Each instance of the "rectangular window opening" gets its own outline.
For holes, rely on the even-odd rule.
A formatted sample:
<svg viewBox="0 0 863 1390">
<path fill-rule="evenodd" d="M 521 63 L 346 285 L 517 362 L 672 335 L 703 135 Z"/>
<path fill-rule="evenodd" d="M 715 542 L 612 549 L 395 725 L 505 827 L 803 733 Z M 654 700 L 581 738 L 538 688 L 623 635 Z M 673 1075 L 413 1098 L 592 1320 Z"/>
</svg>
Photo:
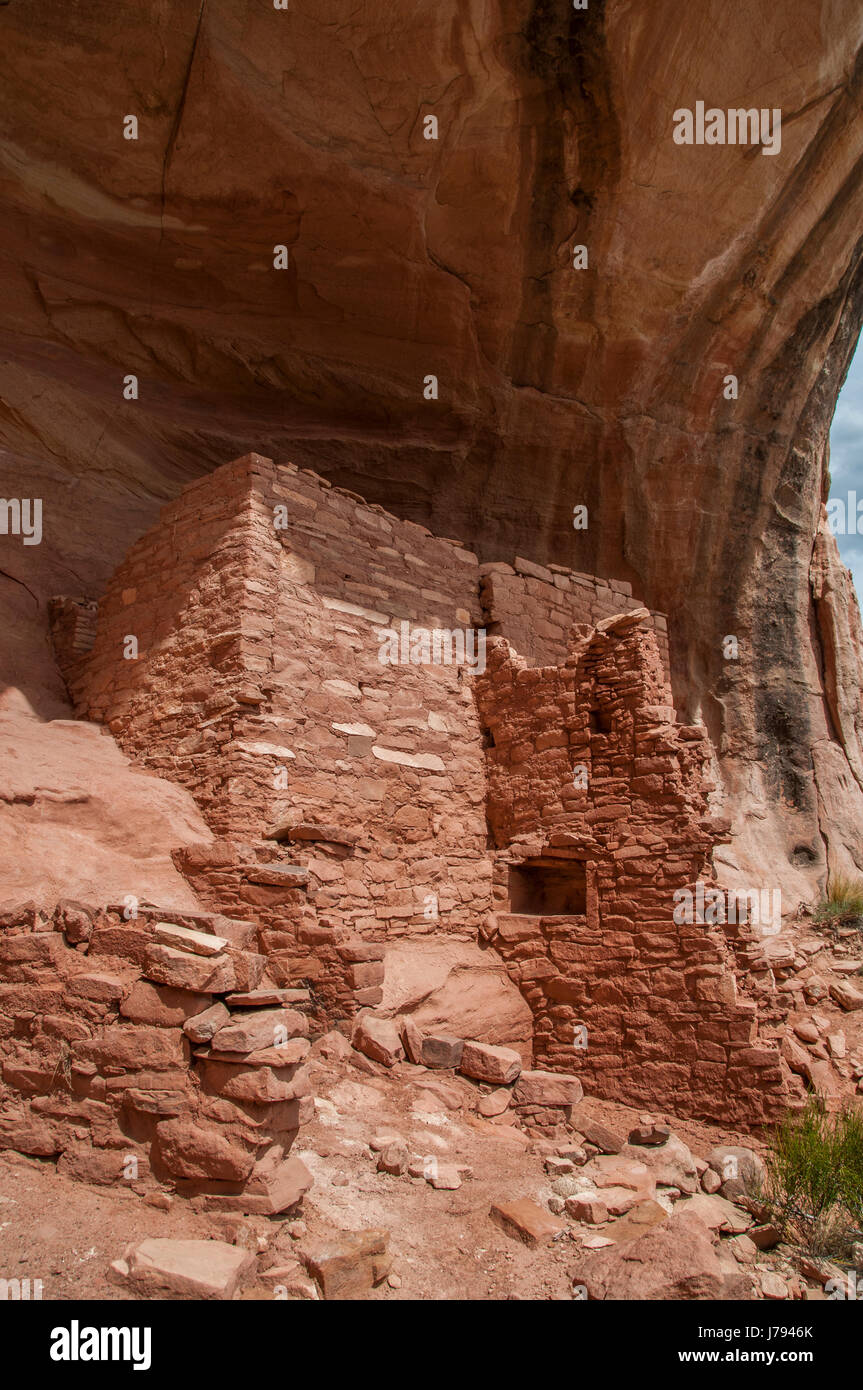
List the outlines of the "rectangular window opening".
<svg viewBox="0 0 863 1390">
<path fill-rule="evenodd" d="M 586 911 L 586 869 L 583 861 L 573 860 L 548 861 L 536 860 L 509 867 L 509 881 L 510 913 L 523 915 L 548 916 L 584 915 Z"/>
</svg>

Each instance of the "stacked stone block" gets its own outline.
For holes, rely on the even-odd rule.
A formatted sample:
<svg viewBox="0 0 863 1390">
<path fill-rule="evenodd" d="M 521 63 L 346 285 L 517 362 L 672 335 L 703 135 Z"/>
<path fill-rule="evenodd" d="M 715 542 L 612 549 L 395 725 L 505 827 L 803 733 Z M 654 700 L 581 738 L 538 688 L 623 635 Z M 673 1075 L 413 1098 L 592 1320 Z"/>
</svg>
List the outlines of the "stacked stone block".
<svg viewBox="0 0 863 1390">
<path fill-rule="evenodd" d="M 592 626 L 617 614 L 631 612 L 641 606 L 628 582 L 602 579 L 557 565 L 542 566 L 517 556 L 513 563 L 490 563 L 480 566 L 481 597 L 491 634 L 502 636 L 533 666 L 564 664 L 568 654 L 571 629 L 576 624 Z M 671 679 L 666 615 L 653 611 L 644 621 L 653 631 L 666 679 Z"/>
<path fill-rule="evenodd" d="M 625 1102 L 686 1109 L 705 1118 L 747 1121 L 775 1118 L 786 1100 L 786 1079 L 778 1051 L 758 1043 L 755 1004 L 738 999 L 733 955 L 720 927 L 674 921 L 675 892 L 712 878 L 708 855 L 725 830 L 706 815 L 708 744 L 704 729 L 677 725 L 656 641 L 642 610 L 612 619 L 581 636 L 565 666 L 532 668 L 502 640 L 495 641 L 486 673 L 477 680 L 478 707 L 487 735 L 490 824 L 497 850 L 495 909 L 485 929 L 534 1012 L 536 1065 L 576 1073 L 591 1093 Z M 509 911 L 512 869 L 527 864 L 541 872 L 584 876 L 582 912 Z"/>
<path fill-rule="evenodd" d="M 0 923 L 0 1146 L 56 1160 L 61 1171 L 93 1183 L 127 1183 L 143 1195 L 158 1184 L 189 1195 L 202 1193 L 209 1208 L 273 1214 L 295 1205 L 312 1182 L 303 1163 L 287 1156 L 312 1099 L 304 1060 L 308 1052 L 307 991 L 260 989 L 265 960 L 251 948 L 255 932 L 247 924 L 219 916 L 174 914 L 168 923 L 157 908 L 142 906 L 127 921 L 128 905 L 100 909 L 66 901 L 50 912 L 32 904 L 2 910 Z"/>
<path fill-rule="evenodd" d="M 448 933 L 471 940 L 481 930 L 495 943 L 535 1014 L 537 1059 L 555 1071 L 577 1071 L 597 1094 L 742 1119 L 772 1115 L 782 1101 L 783 1078 L 777 1054 L 756 1044 L 753 1006 L 736 1002 L 733 963 L 723 937 L 701 925 L 678 928 L 671 919 L 673 892 L 711 874 L 708 858 L 721 831 L 707 818 L 705 770 L 712 752 L 704 730 L 674 723 L 664 618 L 636 606 L 626 586 L 524 561 L 482 566 L 456 542 L 440 540 L 306 471 L 250 455 L 193 484 L 134 547 L 109 586 L 81 693 L 80 712 L 107 723 L 130 755 L 190 789 L 219 839 L 209 848 L 182 852 L 177 861 L 207 907 L 249 923 L 274 985 L 308 987 L 316 1023 L 329 1024 L 379 1002 L 386 945 L 400 937 Z M 525 647 L 522 655 L 495 636 L 485 650 L 488 666 L 381 661 L 385 634 L 401 632 L 407 629 L 506 633 Z M 510 910 L 510 871 L 526 864 L 544 876 L 582 874 L 583 906 Z M 121 645 L 129 633 L 138 637 L 137 659 L 125 660 Z M 575 1028 L 587 1027 L 587 1051 L 574 1048 Z"/>
<path fill-rule="evenodd" d="M 188 786 L 217 835 L 249 842 L 289 823 L 328 823 L 352 844 L 351 853 L 339 856 L 324 839 L 305 841 L 289 853 L 309 871 L 302 933 L 325 932 L 322 921 L 381 942 L 413 932 L 449 931 L 473 937 L 477 910 L 490 907 L 490 868 L 486 853 L 483 757 L 469 685 L 457 664 L 381 663 L 382 631 L 413 628 L 478 631 L 482 624 L 476 557 L 309 474 L 250 455 L 194 485 L 162 512 L 162 522 L 135 545 L 108 588 L 79 711 L 108 724 L 126 751 L 161 774 Z M 274 895 L 236 881 L 230 891 L 251 909 L 274 906 Z M 262 926 L 269 932 L 294 932 L 298 904 L 285 900 L 282 920 L 270 913 Z M 124 634 L 139 634 L 138 660 L 122 659 Z"/>
</svg>

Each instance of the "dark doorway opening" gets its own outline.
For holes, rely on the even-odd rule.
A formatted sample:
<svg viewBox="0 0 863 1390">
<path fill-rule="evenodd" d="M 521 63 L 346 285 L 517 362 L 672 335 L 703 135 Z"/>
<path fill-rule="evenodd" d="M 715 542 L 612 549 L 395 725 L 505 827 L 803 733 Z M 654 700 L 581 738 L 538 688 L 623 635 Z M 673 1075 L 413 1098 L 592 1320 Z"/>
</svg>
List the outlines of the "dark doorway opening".
<svg viewBox="0 0 863 1390">
<path fill-rule="evenodd" d="M 584 862 L 575 860 L 534 860 L 509 868 L 509 882 L 510 911 L 515 914 L 545 916 L 570 915 L 584 915 L 586 911 L 586 871 Z"/>
</svg>

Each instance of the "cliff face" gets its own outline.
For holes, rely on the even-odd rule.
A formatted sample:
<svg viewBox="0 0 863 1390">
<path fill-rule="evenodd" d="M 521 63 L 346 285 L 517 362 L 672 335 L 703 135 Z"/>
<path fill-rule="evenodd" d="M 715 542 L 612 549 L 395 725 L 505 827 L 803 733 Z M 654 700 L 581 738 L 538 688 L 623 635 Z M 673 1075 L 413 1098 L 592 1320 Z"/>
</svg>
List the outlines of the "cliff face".
<svg viewBox="0 0 863 1390">
<path fill-rule="evenodd" d="M 827 863 L 863 866 L 863 752 L 857 730 L 862 646 L 856 601 L 821 521 L 830 413 L 863 317 L 860 232 L 863 197 L 863 14 L 856 0 L 749 0 L 748 5 L 591 0 L 587 11 L 547 0 L 394 7 L 379 2 L 278 10 L 259 0 L 143 0 L 126 14 L 104 1 L 13 4 L 0 10 L 9 77 L 0 96 L 0 175 L 6 206 L 0 407 L 5 495 L 44 498 L 44 544 L 2 537 L 0 592 L 32 619 L 33 644 L 42 642 L 45 597 L 62 591 L 96 596 L 130 544 L 186 480 L 252 448 L 302 464 L 494 559 L 518 553 L 631 583 L 647 604 L 668 613 L 675 695 L 684 721 L 703 718 L 719 751 L 719 799 L 736 815 L 737 843 L 723 861 L 728 879 L 764 878 L 806 898 Z M 676 144 L 674 111 L 707 107 L 781 110 L 781 146 Z M 6 663 L 5 677 L 48 710 L 27 642 Z M 576 505 L 588 507 L 588 529 L 572 528 Z M 287 248 L 288 269 L 273 269 L 273 247 Z M 127 375 L 138 377 L 138 400 L 123 397 Z M 427 376 L 438 377 L 438 400 L 423 398 Z M 587 268 L 573 268 L 573 247 L 587 247 Z M 138 140 L 124 139 L 125 117 L 137 117 Z M 725 637 L 738 638 L 738 660 L 723 655 Z"/>
</svg>

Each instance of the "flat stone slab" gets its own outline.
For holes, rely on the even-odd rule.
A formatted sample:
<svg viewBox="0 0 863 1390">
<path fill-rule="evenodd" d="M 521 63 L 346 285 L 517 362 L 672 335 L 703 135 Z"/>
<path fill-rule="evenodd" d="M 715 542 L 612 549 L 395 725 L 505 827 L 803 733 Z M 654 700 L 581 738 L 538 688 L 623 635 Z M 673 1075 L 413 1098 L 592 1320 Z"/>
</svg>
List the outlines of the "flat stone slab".
<svg viewBox="0 0 863 1390">
<path fill-rule="evenodd" d="M 268 1067 L 276 1069 L 294 1065 L 303 1060 L 310 1050 L 310 1044 L 306 1038 L 292 1038 L 279 1047 L 262 1048 L 248 1053 L 215 1051 L 209 1047 L 196 1048 L 193 1054 L 195 1058 L 246 1067 Z"/>
<path fill-rule="evenodd" d="M 157 922 L 154 927 L 154 934 L 157 942 L 204 957 L 211 957 L 219 955 L 227 949 L 229 943 L 226 938 L 184 927 L 168 922 Z"/>
<path fill-rule="evenodd" d="M 523 1198 L 510 1202 L 493 1204 L 490 1211 L 490 1218 L 504 1230 L 506 1234 L 531 1247 L 536 1247 L 549 1244 L 559 1233 L 568 1229 L 567 1224 L 546 1211 L 529 1198 Z"/>
<path fill-rule="evenodd" d="M 243 870 L 245 879 L 251 883 L 267 886 L 290 887 L 305 887 L 308 882 L 309 871 L 307 867 L 294 864 L 270 864 L 266 865 L 246 865 Z"/>
<path fill-rule="evenodd" d="M 522 1069 L 522 1063 L 520 1054 L 511 1049 L 465 1040 L 459 1070 L 470 1078 L 499 1085 L 511 1083 L 517 1079 Z"/>
<path fill-rule="evenodd" d="M 753 1223 L 751 1216 L 718 1194 L 710 1195 L 702 1192 L 690 1197 L 682 1198 L 676 1205 L 676 1211 L 681 1213 L 686 1212 L 696 1216 L 709 1229 L 732 1234 L 740 1234 L 748 1232 Z"/>
<path fill-rule="evenodd" d="M 288 840 L 292 842 L 321 842 L 351 847 L 355 845 L 359 837 L 356 833 L 341 829 L 334 825 L 315 822 L 300 822 L 289 820 L 276 824 L 266 832 L 264 838 L 280 841 Z M 333 726 L 340 729 L 354 731 L 354 726 Z M 369 735 L 373 736 L 375 731 L 369 730 Z M 365 729 L 366 726 L 355 726 Z"/>
<path fill-rule="evenodd" d="M 514 1090 L 514 1100 L 517 1105 L 530 1105 L 563 1108 L 580 1102 L 583 1098 L 583 1088 L 579 1079 L 572 1075 L 535 1070 L 521 1072 Z"/>
<path fill-rule="evenodd" d="M 256 1257 L 248 1250 L 219 1241 L 149 1238 L 138 1244 L 128 1246 L 122 1257 L 110 1266 L 115 1282 L 132 1285 L 142 1292 L 152 1294 L 166 1292 L 177 1298 L 230 1300 L 243 1282 L 250 1280 L 256 1264 Z"/>
<path fill-rule="evenodd" d="M 306 989 L 294 989 L 273 987 L 241 992 L 234 992 L 226 997 L 225 1002 L 231 1008 L 254 1008 L 306 1002 L 310 1001 L 310 992 Z"/>
<path fill-rule="evenodd" d="M 621 1217 L 604 1233 L 616 1244 L 622 1244 L 637 1238 L 648 1230 L 665 1223 L 669 1218 L 668 1212 L 657 1202 L 651 1199 L 636 1203 L 628 1213 Z"/>
<path fill-rule="evenodd" d="M 193 1043 L 201 1044 L 209 1042 L 217 1031 L 230 1021 L 230 1014 L 227 1008 L 220 1002 L 216 1002 L 208 1008 L 186 1020 L 183 1026 L 183 1030 Z"/>
<path fill-rule="evenodd" d="M 855 1011 L 863 1008 L 863 993 L 846 981 L 834 981 L 829 987 L 830 997 L 846 1011 Z"/>
<path fill-rule="evenodd" d="M 622 1137 L 597 1121 L 581 1117 L 574 1116 L 571 1123 L 583 1136 L 585 1140 L 606 1155 L 619 1154 L 625 1142 Z"/>
<path fill-rule="evenodd" d="M 222 954 L 212 957 L 206 957 L 159 942 L 154 942 L 145 952 L 143 974 L 148 979 L 178 989 L 183 989 L 198 993 L 221 993 L 235 988 L 237 983 L 234 962 L 228 954 Z"/>
<path fill-rule="evenodd" d="M 230 1020 L 213 1035 L 211 1046 L 213 1053 L 225 1052 L 248 1053 L 261 1050 L 277 1049 L 285 1044 L 289 1038 L 303 1036 L 308 1033 L 308 1021 L 306 1016 L 294 1010 L 277 1008 L 232 1015 Z"/>
</svg>

